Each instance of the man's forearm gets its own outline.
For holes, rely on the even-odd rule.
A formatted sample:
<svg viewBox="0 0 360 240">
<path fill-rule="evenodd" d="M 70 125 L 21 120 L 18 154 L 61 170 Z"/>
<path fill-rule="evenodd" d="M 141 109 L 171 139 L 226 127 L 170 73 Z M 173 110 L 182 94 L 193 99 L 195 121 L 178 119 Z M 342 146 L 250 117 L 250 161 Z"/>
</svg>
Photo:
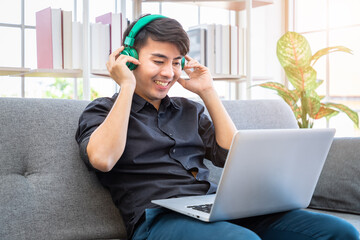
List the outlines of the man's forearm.
<svg viewBox="0 0 360 240">
<path fill-rule="evenodd" d="M 134 91 L 134 87 L 130 86 L 123 86 L 112 108 L 104 121 L 91 135 L 87 149 L 90 162 L 94 167 L 101 171 L 110 171 L 116 163 L 123 153 L 126 142 L 129 118 L 131 107 L 132 99 Z"/>
<path fill-rule="evenodd" d="M 210 115 L 214 125 L 215 129 L 216 141 L 222 148 L 229 149 L 232 141 L 233 136 L 236 132 L 236 128 L 233 122 L 227 112 L 216 92 L 214 88 L 205 92 L 200 95 Z"/>
</svg>

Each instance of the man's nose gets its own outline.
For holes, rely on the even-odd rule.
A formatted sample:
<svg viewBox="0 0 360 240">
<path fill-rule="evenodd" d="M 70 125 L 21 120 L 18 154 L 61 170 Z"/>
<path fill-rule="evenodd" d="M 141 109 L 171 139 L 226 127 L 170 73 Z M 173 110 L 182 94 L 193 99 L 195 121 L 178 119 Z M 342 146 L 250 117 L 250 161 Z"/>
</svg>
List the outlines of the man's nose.
<svg viewBox="0 0 360 240">
<path fill-rule="evenodd" d="M 161 74 L 163 76 L 169 78 L 169 79 L 174 77 L 174 72 L 173 65 L 171 64 L 166 64 L 162 67 Z"/>
</svg>

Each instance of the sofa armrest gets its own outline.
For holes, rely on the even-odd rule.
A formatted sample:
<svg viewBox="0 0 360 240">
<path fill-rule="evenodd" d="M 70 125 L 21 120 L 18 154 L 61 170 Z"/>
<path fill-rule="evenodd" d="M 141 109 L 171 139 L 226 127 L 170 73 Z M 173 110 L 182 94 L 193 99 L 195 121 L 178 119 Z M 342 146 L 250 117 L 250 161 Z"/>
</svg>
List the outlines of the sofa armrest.
<svg viewBox="0 0 360 240">
<path fill-rule="evenodd" d="M 360 154 L 360 138 L 335 138 L 332 144 L 313 196 L 312 200 L 309 207 L 325 210 L 330 210 L 360 214 Z"/>
</svg>

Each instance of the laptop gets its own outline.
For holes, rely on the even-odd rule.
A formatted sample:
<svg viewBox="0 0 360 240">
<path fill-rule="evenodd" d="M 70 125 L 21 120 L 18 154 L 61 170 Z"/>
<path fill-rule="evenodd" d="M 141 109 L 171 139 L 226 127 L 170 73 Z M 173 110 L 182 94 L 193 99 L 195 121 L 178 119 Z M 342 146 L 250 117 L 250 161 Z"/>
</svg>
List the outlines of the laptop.
<svg viewBox="0 0 360 240">
<path fill-rule="evenodd" d="M 180 213 L 208 222 L 243 218 L 268 214 L 296 209 L 305 208 L 309 205 L 333 139 L 336 129 L 263 129 L 261 130 L 238 130 L 234 136 L 218 186 L 216 194 L 155 200 L 151 200 L 153 203 Z"/>
</svg>

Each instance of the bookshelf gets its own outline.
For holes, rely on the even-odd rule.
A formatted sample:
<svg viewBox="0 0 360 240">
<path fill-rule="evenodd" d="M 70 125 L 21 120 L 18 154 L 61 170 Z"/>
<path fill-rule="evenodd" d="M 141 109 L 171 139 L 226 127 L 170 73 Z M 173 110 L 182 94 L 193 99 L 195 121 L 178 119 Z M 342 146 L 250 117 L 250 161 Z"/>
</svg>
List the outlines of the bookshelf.
<svg viewBox="0 0 360 240">
<path fill-rule="evenodd" d="M 143 2 L 168 2 L 185 3 L 194 5 L 216 7 L 235 11 L 236 15 L 236 25 L 240 27 L 240 12 L 245 10 L 246 16 L 246 32 L 245 47 L 244 51 L 246 52 L 243 65 L 239 67 L 243 75 L 213 75 L 214 80 L 225 81 L 233 81 L 235 84 L 246 83 L 246 98 L 251 100 L 251 92 L 250 87 L 252 83 L 252 80 L 259 77 L 252 77 L 251 64 L 251 28 L 252 30 L 251 14 L 252 8 L 273 4 L 274 0 L 132 0 L 133 4 L 133 17 L 138 18 L 141 14 L 141 7 Z M 84 99 L 90 100 L 90 77 L 109 77 L 109 73 L 105 70 L 92 70 L 90 62 L 90 25 L 89 12 L 90 4 L 88 0 L 83 0 L 83 14 L 82 18 L 83 26 L 83 69 L 68 70 L 66 69 L 36 69 L 22 68 L 0 67 L 0 76 L 5 75 L 21 77 L 51 77 L 74 78 L 83 78 L 83 85 Z M 126 15 L 126 0 L 121 0 L 121 12 Z M 237 94 L 236 99 L 240 98 Z M 242 51 L 240 47 L 238 51 Z"/>
<path fill-rule="evenodd" d="M 0 67 L 0 76 L 7 76 L 11 75 L 10 76 L 22 74 L 27 72 L 30 71 L 30 68 L 13 67 Z"/>
<path fill-rule="evenodd" d="M 30 77 L 45 77 L 64 78 L 78 78 L 82 77 L 82 70 L 80 69 L 33 69 L 26 72 L 19 74 L 19 76 Z"/>
<path fill-rule="evenodd" d="M 188 0 L 133 0 L 133 16 L 136 18 L 141 15 L 141 6 L 142 2 L 172 2 L 193 4 L 201 6 L 208 6 L 226 9 L 229 10 L 234 10 L 236 13 L 236 25 L 240 30 L 240 12 L 245 10 L 246 16 L 245 46 L 244 51 L 245 51 L 244 64 L 238 68 L 243 71 L 244 75 L 236 77 L 230 75 L 228 76 L 213 76 L 215 80 L 222 80 L 235 81 L 236 87 L 236 99 L 240 99 L 239 91 L 238 91 L 240 82 L 246 82 L 246 99 L 251 99 L 251 87 L 253 79 L 251 62 L 252 60 L 251 56 L 252 40 L 252 8 L 266 6 L 274 3 L 274 0 L 192 0 L 194 1 Z M 257 79 L 265 78 L 268 79 L 267 77 L 254 77 Z M 241 51 L 241 48 L 238 49 Z"/>
</svg>

